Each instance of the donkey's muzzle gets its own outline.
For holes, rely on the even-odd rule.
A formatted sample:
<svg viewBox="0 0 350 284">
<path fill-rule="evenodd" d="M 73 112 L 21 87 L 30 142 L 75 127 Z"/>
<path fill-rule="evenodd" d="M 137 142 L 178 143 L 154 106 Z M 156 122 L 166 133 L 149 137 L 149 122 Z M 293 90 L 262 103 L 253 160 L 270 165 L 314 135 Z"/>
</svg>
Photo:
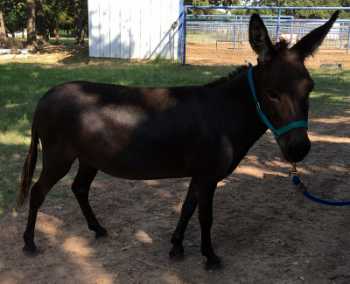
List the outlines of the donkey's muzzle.
<svg viewBox="0 0 350 284">
<path fill-rule="evenodd" d="M 288 159 L 292 162 L 296 162 L 295 163 L 303 160 L 306 156 L 310 150 L 311 146 L 309 139 L 306 141 L 300 142 L 290 145 L 288 151 L 288 155 L 290 159 Z"/>
<path fill-rule="evenodd" d="M 302 161 L 306 156 L 309 152 L 311 147 L 311 143 L 308 137 L 307 132 L 306 130 L 302 129 L 294 129 L 289 133 L 287 134 L 278 141 L 284 156 L 289 162 L 294 162 L 294 163 Z"/>
</svg>

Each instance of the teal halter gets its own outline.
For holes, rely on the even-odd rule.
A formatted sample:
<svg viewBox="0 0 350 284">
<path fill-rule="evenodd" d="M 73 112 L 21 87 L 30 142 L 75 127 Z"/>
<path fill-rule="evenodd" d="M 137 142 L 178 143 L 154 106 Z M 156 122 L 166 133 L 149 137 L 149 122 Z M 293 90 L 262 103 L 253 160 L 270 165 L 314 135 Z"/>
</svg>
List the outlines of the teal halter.
<svg viewBox="0 0 350 284">
<path fill-rule="evenodd" d="M 248 70 L 248 81 L 251 92 L 255 103 L 258 114 L 263 123 L 272 131 L 276 139 L 293 129 L 300 128 L 308 128 L 308 122 L 305 120 L 301 120 L 293 121 L 284 126 L 281 127 L 276 129 L 267 117 L 262 110 L 259 102 L 257 98 L 256 93 L 253 77 L 253 68 L 251 65 Z"/>
</svg>

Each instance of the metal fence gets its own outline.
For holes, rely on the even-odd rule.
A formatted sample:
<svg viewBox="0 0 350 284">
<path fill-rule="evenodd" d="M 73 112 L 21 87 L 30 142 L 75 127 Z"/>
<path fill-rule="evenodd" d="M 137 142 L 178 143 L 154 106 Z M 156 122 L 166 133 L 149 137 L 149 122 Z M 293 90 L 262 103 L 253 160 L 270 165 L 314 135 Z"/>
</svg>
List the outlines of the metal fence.
<svg viewBox="0 0 350 284">
<path fill-rule="evenodd" d="M 232 48 L 243 48 L 248 41 L 248 27 L 250 17 L 245 15 L 196 15 L 198 16 L 187 15 L 187 42 L 196 42 L 215 43 L 217 47 L 223 42 L 227 42 L 232 43 Z M 272 39 L 283 38 L 292 43 L 294 43 L 312 30 L 326 22 L 324 19 L 297 19 L 292 16 L 262 16 L 262 17 Z M 336 22 L 322 45 L 322 49 L 342 49 L 348 51 L 350 48 L 350 20 L 340 19 Z"/>
<path fill-rule="evenodd" d="M 311 7 L 291 6 L 287 7 L 272 6 L 185 6 L 180 16 L 180 44 L 179 54 L 182 64 L 186 63 L 188 43 L 201 44 L 215 44 L 217 50 L 221 43 L 225 42 L 224 48 L 228 44 L 235 49 L 248 49 L 248 30 L 250 15 L 238 15 L 233 10 L 238 10 L 242 12 L 250 11 L 271 10 L 274 16 L 262 16 L 269 33 L 273 40 L 277 40 L 283 38 L 292 43 L 294 43 L 315 28 L 325 23 L 326 19 L 299 19 L 292 16 L 286 16 L 286 11 L 305 10 L 331 10 L 350 11 L 350 7 Z M 321 49 L 330 49 L 348 53 L 350 52 L 350 20 L 344 19 L 338 19 L 322 44 Z M 205 15 L 208 10 L 212 11 L 215 10 L 223 15 Z M 201 15 L 192 15 L 193 10 L 202 10 Z"/>
</svg>

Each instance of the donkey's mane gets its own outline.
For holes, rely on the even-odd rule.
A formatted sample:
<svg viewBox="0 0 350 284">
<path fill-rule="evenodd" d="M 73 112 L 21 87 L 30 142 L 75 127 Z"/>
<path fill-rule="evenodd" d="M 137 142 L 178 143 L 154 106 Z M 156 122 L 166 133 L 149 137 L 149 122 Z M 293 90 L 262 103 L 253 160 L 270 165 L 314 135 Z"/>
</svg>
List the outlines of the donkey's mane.
<svg viewBox="0 0 350 284">
<path fill-rule="evenodd" d="M 291 43 L 287 40 L 283 38 L 280 38 L 280 40 L 274 44 L 274 48 L 275 52 L 279 52 L 287 50 L 290 44 Z"/>
<path fill-rule="evenodd" d="M 219 78 L 213 81 L 206 84 L 204 85 L 207 87 L 214 87 L 229 81 L 232 82 L 236 80 L 239 76 L 241 74 L 248 70 L 248 66 L 246 65 L 241 65 L 231 72 L 226 76 Z"/>
</svg>

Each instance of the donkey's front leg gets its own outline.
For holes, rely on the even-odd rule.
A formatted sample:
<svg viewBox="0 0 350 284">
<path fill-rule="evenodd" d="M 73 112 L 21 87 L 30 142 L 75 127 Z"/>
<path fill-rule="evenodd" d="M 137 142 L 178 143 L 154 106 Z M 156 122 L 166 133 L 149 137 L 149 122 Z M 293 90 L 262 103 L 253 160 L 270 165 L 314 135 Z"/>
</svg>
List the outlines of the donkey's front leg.
<svg viewBox="0 0 350 284">
<path fill-rule="evenodd" d="M 171 241 L 173 246 L 169 254 L 170 258 L 182 259 L 184 254 L 183 242 L 185 230 L 186 230 L 188 223 L 194 212 L 197 206 L 197 194 L 198 190 L 196 180 L 195 178 L 192 178 L 187 195 L 183 204 L 180 217 L 176 228 L 172 236 Z"/>
<path fill-rule="evenodd" d="M 206 267 L 208 270 L 220 268 L 221 266 L 221 261 L 219 257 L 215 253 L 212 247 L 211 238 L 211 232 L 213 213 L 213 199 L 217 183 L 216 181 L 203 181 L 202 185 L 198 189 L 198 197 L 199 215 L 199 219 L 201 230 L 201 251 L 203 255 L 207 258 Z"/>
</svg>

